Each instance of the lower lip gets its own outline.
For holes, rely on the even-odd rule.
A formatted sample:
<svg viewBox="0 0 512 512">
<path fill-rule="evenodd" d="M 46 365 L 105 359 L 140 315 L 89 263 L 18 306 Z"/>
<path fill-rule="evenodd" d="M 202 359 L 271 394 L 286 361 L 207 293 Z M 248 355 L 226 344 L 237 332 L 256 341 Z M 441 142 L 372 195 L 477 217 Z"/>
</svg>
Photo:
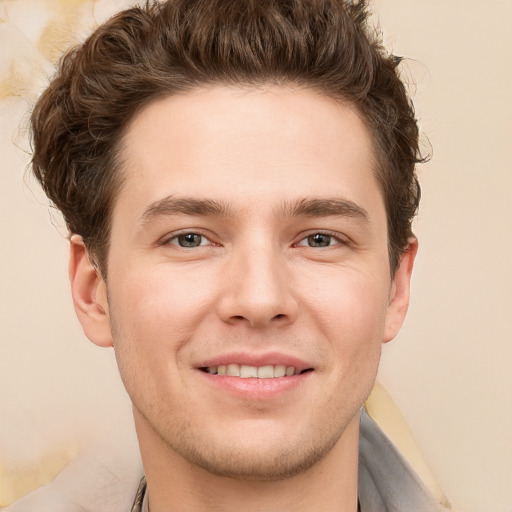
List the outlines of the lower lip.
<svg viewBox="0 0 512 512">
<path fill-rule="evenodd" d="M 266 400 L 271 399 L 292 391 L 302 386 L 310 377 L 313 372 L 309 371 L 301 374 L 292 376 L 266 379 L 252 378 L 244 378 L 228 376 L 221 376 L 199 371 L 208 384 L 221 391 L 233 394 L 239 397 L 250 400 Z"/>
</svg>

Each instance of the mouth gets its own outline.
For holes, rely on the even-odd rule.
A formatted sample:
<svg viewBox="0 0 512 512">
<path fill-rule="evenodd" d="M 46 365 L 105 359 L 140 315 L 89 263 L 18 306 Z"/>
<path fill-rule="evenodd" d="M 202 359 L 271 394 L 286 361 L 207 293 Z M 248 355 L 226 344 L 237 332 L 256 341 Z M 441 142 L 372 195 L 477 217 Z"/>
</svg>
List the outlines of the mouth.
<svg viewBox="0 0 512 512">
<path fill-rule="evenodd" d="M 244 379 L 273 379 L 287 377 L 297 376 L 314 370 L 311 368 L 300 369 L 293 366 L 289 366 L 278 364 L 274 365 L 254 366 L 243 364 L 232 363 L 215 366 L 200 367 L 200 370 L 211 375 L 238 377 Z"/>
<path fill-rule="evenodd" d="M 275 351 L 263 353 L 233 352 L 216 355 L 195 365 L 198 374 L 204 378 L 201 380 L 217 392 L 221 392 L 225 396 L 234 396 L 237 400 L 241 400 L 246 404 L 250 402 L 261 403 L 269 399 L 272 404 L 274 399 L 282 399 L 287 396 L 295 397 L 299 389 L 303 392 L 305 383 L 310 381 L 315 368 L 310 362 L 290 354 Z"/>
</svg>

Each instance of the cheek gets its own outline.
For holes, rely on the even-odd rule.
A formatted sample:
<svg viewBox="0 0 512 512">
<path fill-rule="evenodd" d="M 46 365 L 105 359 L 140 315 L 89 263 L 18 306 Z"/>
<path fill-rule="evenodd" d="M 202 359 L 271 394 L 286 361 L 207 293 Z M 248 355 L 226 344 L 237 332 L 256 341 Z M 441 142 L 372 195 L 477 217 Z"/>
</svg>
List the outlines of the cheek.
<svg viewBox="0 0 512 512">
<path fill-rule="evenodd" d="M 113 276 L 109 283 L 109 298 L 110 316 L 116 357 L 123 382 L 134 403 L 144 409 L 159 408 L 158 398 L 163 392 L 162 382 L 175 381 L 179 378 L 180 356 L 182 349 L 190 339 L 205 312 L 207 300 L 204 287 L 199 283 L 186 278 L 178 272 L 171 274 L 165 266 L 153 267 L 151 272 L 143 268 L 128 272 L 124 269 L 122 281 Z"/>
<path fill-rule="evenodd" d="M 143 268 L 120 274 L 124 278 L 118 281 L 113 277 L 109 283 L 109 299 L 113 337 L 116 357 L 122 379 L 134 403 L 151 402 L 155 408 L 154 398 L 162 393 L 161 383 L 166 380 L 180 379 L 180 370 L 186 366 L 186 354 L 190 339 L 202 328 L 211 311 L 213 291 L 212 284 L 207 277 L 187 274 L 175 271 L 171 273 L 165 265 L 152 268 L 151 272 Z"/>
<path fill-rule="evenodd" d="M 379 273 L 358 271 L 354 269 L 342 268 L 331 270 L 323 275 L 317 273 L 314 280 L 309 280 L 303 284 L 303 291 L 302 295 L 319 326 L 330 339 L 338 340 L 341 344 L 358 346 L 381 342 L 388 302 L 389 284 Z"/>
<path fill-rule="evenodd" d="M 175 269 L 171 271 L 168 266 L 163 264 L 148 270 L 144 269 L 125 273 L 122 282 L 113 282 L 110 292 L 112 304 L 115 308 L 117 320 L 123 322 L 123 329 L 128 335 L 135 334 L 140 338 L 138 342 L 144 344 L 152 343 L 163 344 L 167 341 L 185 338 L 197 325 L 200 318 L 204 316 L 213 299 L 215 293 L 211 277 L 204 273 L 192 272 L 181 272 Z"/>
<path fill-rule="evenodd" d="M 316 332 L 320 332 L 325 342 L 325 348 L 329 355 L 323 373 L 327 377 L 326 389 L 336 390 L 331 398 L 344 411 L 344 402 L 348 402 L 357 409 L 366 399 L 374 383 L 381 355 L 385 317 L 388 299 L 388 282 L 379 274 L 358 271 L 354 269 L 342 268 L 321 279 L 318 275 L 314 287 L 309 286 L 309 297 L 313 298 L 309 305 Z"/>
</svg>

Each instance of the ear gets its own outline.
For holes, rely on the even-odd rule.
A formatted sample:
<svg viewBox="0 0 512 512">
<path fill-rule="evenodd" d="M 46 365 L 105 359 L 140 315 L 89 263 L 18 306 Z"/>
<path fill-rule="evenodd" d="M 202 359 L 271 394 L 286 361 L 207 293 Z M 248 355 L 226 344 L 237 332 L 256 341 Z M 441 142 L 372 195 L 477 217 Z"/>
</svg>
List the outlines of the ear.
<svg viewBox="0 0 512 512">
<path fill-rule="evenodd" d="M 107 292 L 106 285 L 100 273 L 92 264 L 82 238 L 78 235 L 71 235 L 70 242 L 69 276 L 75 310 L 84 331 L 89 340 L 101 347 L 109 347 L 113 346 L 108 309 Z"/>
<path fill-rule="evenodd" d="M 404 321 L 408 309 L 410 296 L 410 283 L 414 261 L 418 248 L 418 243 L 417 238 L 413 237 L 408 240 L 408 246 L 406 250 L 402 255 L 391 285 L 389 304 L 386 315 L 383 340 L 384 343 L 391 341 L 398 333 Z"/>
</svg>

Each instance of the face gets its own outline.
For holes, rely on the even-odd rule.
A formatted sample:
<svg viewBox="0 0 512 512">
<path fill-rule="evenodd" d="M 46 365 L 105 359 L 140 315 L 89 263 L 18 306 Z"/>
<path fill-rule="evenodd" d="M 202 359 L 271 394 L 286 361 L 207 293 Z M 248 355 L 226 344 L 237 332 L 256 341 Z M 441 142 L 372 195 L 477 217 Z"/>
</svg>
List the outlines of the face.
<svg viewBox="0 0 512 512">
<path fill-rule="evenodd" d="M 108 346 L 112 337 L 122 378 L 132 400 L 139 437 L 159 439 L 167 451 L 215 474 L 266 479 L 295 474 L 318 462 L 339 443 L 372 388 L 378 365 L 382 342 L 394 337 L 405 315 L 412 258 L 409 253 L 392 281 L 389 267 L 385 205 L 374 174 L 375 164 L 370 133 L 354 108 L 310 92 L 271 87 L 261 90 L 216 87 L 158 100 L 141 111 L 128 128 L 122 149 L 124 181 L 113 211 L 107 285 L 98 277 L 89 279 L 91 303 L 97 303 L 96 317 L 81 322 L 92 340 Z"/>
</svg>

